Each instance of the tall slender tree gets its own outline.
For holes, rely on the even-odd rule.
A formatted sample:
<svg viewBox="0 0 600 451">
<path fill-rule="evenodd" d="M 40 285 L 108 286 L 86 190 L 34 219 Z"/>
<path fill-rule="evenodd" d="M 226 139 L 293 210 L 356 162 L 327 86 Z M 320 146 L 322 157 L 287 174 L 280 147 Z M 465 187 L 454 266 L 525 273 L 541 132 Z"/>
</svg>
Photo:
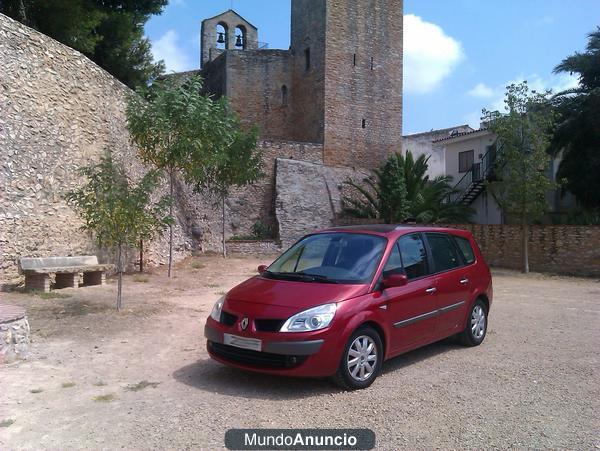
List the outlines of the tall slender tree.
<svg viewBox="0 0 600 451">
<path fill-rule="evenodd" d="M 498 147 L 496 162 L 496 172 L 499 176 L 499 180 L 491 182 L 489 186 L 503 211 L 518 221 L 522 228 L 522 272 L 529 273 L 528 247 L 529 226 L 532 221 L 541 217 L 548 209 L 547 192 L 555 186 L 548 176 L 549 158 L 547 151 L 550 141 L 555 114 L 548 97 L 550 93 L 538 93 L 529 90 L 527 82 L 508 85 L 505 97 L 506 112 L 490 111 L 484 110 L 484 121 L 488 123 L 491 130 L 497 135 Z"/>
<path fill-rule="evenodd" d="M 199 149 L 192 153 L 191 164 L 186 167 L 186 179 L 194 188 L 196 192 L 209 192 L 218 197 L 222 222 L 221 233 L 223 258 L 227 256 L 226 245 L 226 201 L 232 188 L 247 186 L 262 177 L 262 153 L 257 146 L 257 131 L 255 127 L 246 132 L 242 127 L 238 117 L 230 108 L 224 98 L 212 104 L 214 118 L 219 118 L 211 126 L 207 144 L 211 148 L 210 153 L 213 157 L 210 162 L 206 162 L 205 150 Z"/>
<path fill-rule="evenodd" d="M 82 168 L 81 172 L 86 180 L 84 185 L 66 194 L 66 201 L 74 207 L 84 221 L 83 228 L 92 232 L 99 247 L 115 249 L 117 253 L 118 286 L 116 307 L 119 311 L 122 306 L 122 276 L 124 267 L 123 254 L 125 248 L 137 245 L 141 239 L 150 240 L 172 222 L 172 218 L 165 213 L 172 200 L 167 197 L 162 197 L 157 202 L 152 201 L 152 195 L 159 181 L 159 174 L 156 170 L 146 173 L 138 183 L 133 183 L 126 174 L 124 167 L 113 160 L 111 153 L 107 151 L 99 163 Z"/>
</svg>

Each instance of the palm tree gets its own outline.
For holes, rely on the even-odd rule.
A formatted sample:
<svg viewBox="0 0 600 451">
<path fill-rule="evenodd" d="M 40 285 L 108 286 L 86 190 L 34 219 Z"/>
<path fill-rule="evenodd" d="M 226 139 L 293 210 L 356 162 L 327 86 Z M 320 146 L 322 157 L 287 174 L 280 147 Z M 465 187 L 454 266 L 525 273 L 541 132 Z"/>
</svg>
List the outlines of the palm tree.
<svg viewBox="0 0 600 451">
<path fill-rule="evenodd" d="M 364 184 L 358 184 L 350 181 L 345 183 L 354 189 L 357 194 L 344 197 L 344 212 L 351 216 L 361 218 L 377 218 L 387 223 L 414 221 L 421 223 L 453 223 L 468 222 L 473 210 L 467 206 L 447 201 L 456 192 L 452 185 L 452 176 L 440 176 L 430 179 L 427 173 L 429 156 L 421 155 L 415 160 L 411 152 L 407 150 L 406 157 L 399 153 L 395 153 L 379 168 L 374 171 L 374 175 L 363 180 Z"/>
</svg>

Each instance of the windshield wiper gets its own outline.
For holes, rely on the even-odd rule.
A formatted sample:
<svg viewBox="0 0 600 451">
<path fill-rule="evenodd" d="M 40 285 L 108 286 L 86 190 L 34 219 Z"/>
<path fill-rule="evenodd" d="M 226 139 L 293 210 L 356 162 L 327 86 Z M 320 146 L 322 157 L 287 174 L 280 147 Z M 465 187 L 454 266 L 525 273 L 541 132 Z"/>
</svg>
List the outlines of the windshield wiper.
<svg viewBox="0 0 600 451">
<path fill-rule="evenodd" d="M 287 278 L 296 280 L 300 280 L 312 282 L 317 282 L 338 284 L 337 280 L 329 279 L 327 276 L 315 274 L 300 272 L 278 272 L 266 271 L 270 275 L 276 278 Z"/>
</svg>

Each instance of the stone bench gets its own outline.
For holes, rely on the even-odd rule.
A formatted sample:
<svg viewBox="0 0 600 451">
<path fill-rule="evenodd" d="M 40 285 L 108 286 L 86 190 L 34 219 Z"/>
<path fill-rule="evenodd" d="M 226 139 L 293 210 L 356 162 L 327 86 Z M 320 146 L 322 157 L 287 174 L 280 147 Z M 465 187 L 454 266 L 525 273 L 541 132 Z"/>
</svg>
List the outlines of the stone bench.
<svg viewBox="0 0 600 451">
<path fill-rule="evenodd" d="M 50 275 L 55 274 L 55 288 L 63 288 L 70 287 L 77 288 L 79 285 L 79 275 L 83 272 L 83 285 L 101 285 L 105 284 L 106 278 L 106 272 L 114 269 L 114 265 L 110 264 L 99 264 L 96 256 L 70 256 L 68 257 L 41 257 L 21 258 L 19 263 L 21 271 L 25 276 L 25 283 L 26 289 L 35 290 L 46 292 L 50 292 Z"/>
</svg>

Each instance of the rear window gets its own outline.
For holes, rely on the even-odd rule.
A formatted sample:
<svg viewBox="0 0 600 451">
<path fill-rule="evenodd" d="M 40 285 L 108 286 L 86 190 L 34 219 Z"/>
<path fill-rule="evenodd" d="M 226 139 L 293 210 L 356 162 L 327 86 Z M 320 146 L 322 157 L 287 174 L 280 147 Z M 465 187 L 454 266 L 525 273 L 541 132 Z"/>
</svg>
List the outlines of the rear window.
<svg viewBox="0 0 600 451">
<path fill-rule="evenodd" d="M 475 258 L 473 250 L 470 242 L 468 239 L 456 236 L 454 236 L 455 241 L 463 256 L 466 264 L 470 264 L 474 262 Z"/>
</svg>

